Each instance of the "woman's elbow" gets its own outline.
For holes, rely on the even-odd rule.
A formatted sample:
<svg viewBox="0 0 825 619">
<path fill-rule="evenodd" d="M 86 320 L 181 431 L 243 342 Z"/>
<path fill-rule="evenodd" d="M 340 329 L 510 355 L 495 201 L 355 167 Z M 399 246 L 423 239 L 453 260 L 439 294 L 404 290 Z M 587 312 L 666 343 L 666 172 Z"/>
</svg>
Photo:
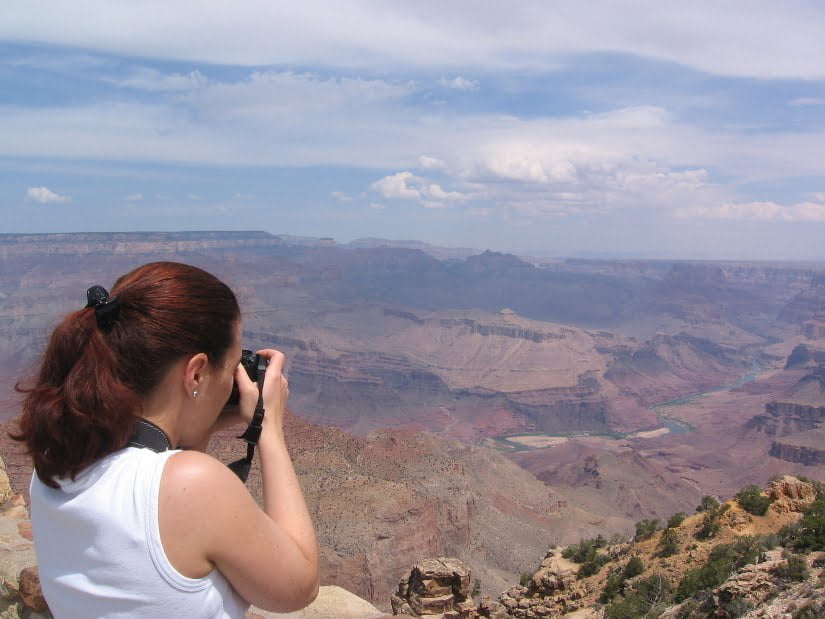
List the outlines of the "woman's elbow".
<svg viewBox="0 0 825 619">
<path fill-rule="evenodd" d="M 310 604 L 317 598 L 320 587 L 320 568 L 319 561 L 317 560 L 310 562 L 313 564 L 311 568 L 308 580 L 308 585 L 306 589 L 306 605 Z"/>
<path fill-rule="evenodd" d="M 304 607 L 309 605 L 314 602 L 318 595 L 320 588 L 320 578 L 317 578 L 313 584 L 309 587 L 306 593 Z"/>
<path fill-rule="evenodd" d="M 298 611 L 307 607 L 317 598 L 320 587 L 320 573 L 317 568 L 306 574 L 306 578 L 299 578 L 291 581 L 288 592 L 283 592 L 266 601 L 261 601 L 264 605 L 260 606 L 260 609 L 275 612 L 286 613 Z"/>
</svg>

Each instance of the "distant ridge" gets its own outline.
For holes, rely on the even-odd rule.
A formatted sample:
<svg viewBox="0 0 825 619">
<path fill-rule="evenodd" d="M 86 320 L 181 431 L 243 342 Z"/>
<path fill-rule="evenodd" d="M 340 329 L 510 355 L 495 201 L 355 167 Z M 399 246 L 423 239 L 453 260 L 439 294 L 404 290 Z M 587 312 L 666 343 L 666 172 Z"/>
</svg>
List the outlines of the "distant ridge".
<svg viewBox="0 0 825 619">
<path fill-rule="evenodd" d="M 102 232 L 23 234 L 0 234 L 0 258 L 5 259 L 15 256 L 40 255 L 123 255 L 176 254 L 215 250 L 243 248 L 264 248 L 285 244 L 281 239 L 264 231 L 184 231 L 180 232 Z"/>
<path fill-rule="evenodd" d="M 424 252 L 440 260 L 447 259 L 464 259 L 470 256 L 482 253 L 482 250 L 478 249 L 461 247 L 445 247 L 433 245 L 424 242 L 413 240 L 393 240 L 381 238 L 369 237 L 355 239 L 344 246 L 353 249 L 397 248 L 406 249 L 416 249 Z"/>
<path fill-rule="evenodd" d="M 51 242 L 104 241 L 144 241 L 148 239 L 165 240 L 183 240 L 206 239 L 264 238 L 271 239 L 279 238 L 267 232 L 250 230 L 251 231 L 141 231 L 119 232 L 83 232 L 61 233 L 0 233 L 0 244 L 5 244 L 27 242 Z"/>
</svg>

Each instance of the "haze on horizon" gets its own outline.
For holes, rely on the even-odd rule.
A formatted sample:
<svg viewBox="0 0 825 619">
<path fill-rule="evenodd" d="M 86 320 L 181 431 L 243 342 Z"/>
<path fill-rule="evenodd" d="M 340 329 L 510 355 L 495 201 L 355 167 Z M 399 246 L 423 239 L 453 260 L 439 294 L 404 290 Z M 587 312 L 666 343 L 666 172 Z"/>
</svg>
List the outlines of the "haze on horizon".
<svg viewBox="0 0 825 619">
<path fill-rule="evenodd" d="M 0 26 L 0 232 L 261 229 L 277 234 L 333 237 L 342 242 L 369 236 L 548 255 L 781 260 L 825 260 L 825 64 L 825 6 L 816 1 L 697 3 L 629 1 L 592 5 L 566 1 L 547 3 L 388 4 L 369 1 L 277 4 L 259 0 L 238 5 L 212 1 L 118 3 L 60 0 L 48 3 L 7 2 Z"/>
</svg>

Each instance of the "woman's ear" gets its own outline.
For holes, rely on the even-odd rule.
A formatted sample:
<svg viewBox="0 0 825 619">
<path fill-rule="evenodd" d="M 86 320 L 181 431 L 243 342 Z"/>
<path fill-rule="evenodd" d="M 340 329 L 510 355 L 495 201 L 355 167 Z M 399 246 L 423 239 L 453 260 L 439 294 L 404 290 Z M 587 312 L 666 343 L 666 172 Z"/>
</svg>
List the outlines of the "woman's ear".
<svg viewBox="0 0 825 619">
<path fill-rule="evenodd" d="M 203 389 L 203 384 L 207 374 L 208 358 L 205 353 L 197 353 L 190 358 L 185 367 L 184 372 L 184 386 L 189 396 L 193 397 L 197 397 L 198 392 Z"/>
</svg>

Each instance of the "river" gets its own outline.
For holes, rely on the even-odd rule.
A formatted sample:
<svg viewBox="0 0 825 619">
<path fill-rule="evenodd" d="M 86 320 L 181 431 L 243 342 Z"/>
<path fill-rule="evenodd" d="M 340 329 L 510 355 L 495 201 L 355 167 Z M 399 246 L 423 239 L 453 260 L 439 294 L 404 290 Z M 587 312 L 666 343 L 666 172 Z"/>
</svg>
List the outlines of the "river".
<svg viewBox="0 0 825 619">
<path fill-rule="evenodd" d="M 651 409 L 656 413 L 660 423 L 672 433 L 677 434 L 683 434 L 694 430 L 690 424 L 670 414 L 671 408 L 694 402 L 708 395 L 717 393 L 730 391 L 757 379 L 764 369 L 758 360 L 753 360 L 750 371 L 735 381 L 707 391 L 690 394 L 662 403 L 652 406 Z"/>
</svg>

